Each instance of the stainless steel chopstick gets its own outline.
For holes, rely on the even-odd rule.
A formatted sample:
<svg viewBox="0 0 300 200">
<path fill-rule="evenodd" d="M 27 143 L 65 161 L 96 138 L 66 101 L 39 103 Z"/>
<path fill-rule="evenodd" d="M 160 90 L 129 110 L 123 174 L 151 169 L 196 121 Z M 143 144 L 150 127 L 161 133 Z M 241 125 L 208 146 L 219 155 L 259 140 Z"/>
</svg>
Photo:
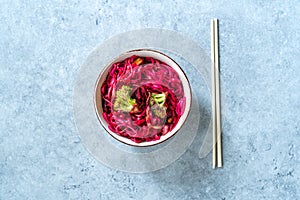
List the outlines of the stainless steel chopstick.
<svg viewBox="0 0 300 200">
<path fill-rule="evenodd" d="M 214 37 L 215 37 L 214 42 L 215 46 L 214 51 L 215 49 L 215 77 L 216 85 L 215 83 L 216 89 L 216 118 L 217 124 L 216 122 L 217 142 L 217 167 L 222 167 L 222 146 L 221 127 L 221 109 L 220 90 L 220 76 L 219 57 L 219 38 L 218 23 L 218 19 L 215 19 L 215 24 L 214 22 L 215 29 L 214 27 L 215 32 Z"/>
<path fill-rule="evenodd" d="M 212 146 L 213 144 L 212 155 L 212 167 L 215 168 L 217 163 L 217 149 L 216 142 L 217 144 L 216 125 L 216 90 L 215 71 L 215 29 L 215 21 L 213 18 L 211 21 L 211 54 L 212 64 L 211 68 L 212 88 L 212 127 L 213 141 Z"/>
<path fill-rule="evenodd" d="M 212 51 L 211 49 L 212 65 L 212 101 L 213 123 L 213 168 L 218 167 L 222 167 L 222 149 L 221 128 L 221 117 L 220 96 L 220 86 L 219 59 L 219 48 L 218 27 L 218 19 L 212 19 L 211 22 L 211 45 Z"/>
</svg>

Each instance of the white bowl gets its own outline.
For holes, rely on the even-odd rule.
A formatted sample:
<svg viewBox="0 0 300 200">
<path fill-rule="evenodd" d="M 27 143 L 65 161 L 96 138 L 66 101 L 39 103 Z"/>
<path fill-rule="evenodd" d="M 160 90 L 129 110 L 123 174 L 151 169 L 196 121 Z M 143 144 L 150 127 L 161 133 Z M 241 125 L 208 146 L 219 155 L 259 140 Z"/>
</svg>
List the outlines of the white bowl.
<svg viewBox="0 0 300 200">
<path fill-rule="evenodd" d="M 187 119 L 191 106 L 192 97 L 191 88 L 188 80 L 185 74 L 179 65 L 172 59 L 166 55 L 160 52 L 152 50 L 144 49 L 137 49 L 124 53 L 119 56 L 106 66 L 99 76 L 96 82 L 94 99 L 95 109 L 98 118 L 101 124 L 109 134 L 119 141 L 129 145 L 141 147 L 151 146 L 165 141 L 177 133 Z M 186 104 L 185 109 L 183 113 L 175 127 L 169 132 L 165 135 L 162 135 L 159 140 L 137 143 L 129 139 L 119 135 L 115 133 L 108 128 L 108 124 L 103 117 L 102 101 L 101 96 L 101 87 L 106 78 L 111 66 L 115 63 L 122 61 L 134 55 L 141 57 L 151 57 L 155 59 L 159 60 L 165 63 L 174 69 L 178 74 L 182 82 L 184 93 L 185 98 L 186 96 Z"/>
</svg>

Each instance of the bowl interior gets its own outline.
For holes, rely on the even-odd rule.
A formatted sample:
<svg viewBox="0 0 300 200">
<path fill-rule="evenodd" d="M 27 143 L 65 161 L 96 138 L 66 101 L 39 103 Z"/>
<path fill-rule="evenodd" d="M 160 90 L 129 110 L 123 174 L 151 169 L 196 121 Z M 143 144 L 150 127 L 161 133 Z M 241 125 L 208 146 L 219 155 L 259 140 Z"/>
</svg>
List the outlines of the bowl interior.
<svg viewBox="0 0 300 200">
<path fill-rule="evenodd" d="M 134 50 L 122 54 L 111 62 L 110 64 L 105 67 L 105 68 L 100 74 L 96 83 L 94 100 L 97 116 L 102 125 L 108 133 L 116 139 L 124 143 L 129 145 L 142 147 L 143 146 L 149 146 L 157 144 L 162 142 L 173 136 L 182 126 L 187 118 L 190 110 L 192 97 L 190 85 L 188 80 L 186 76 L 183 71 L 177 63 L 169 57 L 164 54 L 157 51 L 151 50 Z M 146 142 L 136 143 L 128 138 L 126 138 L 115 133 L 108 128 L 108 124 L 104 118 L 103 119 L 103 114 L 102 101 L 100 89 L 107 76 L 111 66 L 115 63 L 122 61 L 127 58 L 134 55 L 141 57 L 151 57 L 155 59 L 159 60 L 165 63 L 174 69 L 178 74 L 182 82 L 185 98 L 186 96 L 186 104 L 185 109 L 176 126 L 171 131 L 164 135 L 158 140 Z"/>
</svg>

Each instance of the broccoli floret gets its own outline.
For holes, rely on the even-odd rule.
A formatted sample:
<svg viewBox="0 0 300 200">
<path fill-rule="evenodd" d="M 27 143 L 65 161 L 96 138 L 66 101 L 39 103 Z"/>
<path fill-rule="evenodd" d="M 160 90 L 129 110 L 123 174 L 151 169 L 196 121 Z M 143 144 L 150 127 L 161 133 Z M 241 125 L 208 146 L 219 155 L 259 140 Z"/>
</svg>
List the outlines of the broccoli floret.
<svg viewBox="0 0 300 200">
<path fill-rule="evenodd" d="M 120 111 L 129 112 L 132 110 L 133 106 L 136 102 L 136 100 L 131 98 L 130 96 L 132 89 L 131 87 L 123 85 L 116 93 L 116 98 L 114 102 L 114 110 Z"/>
<path fill-rule="evenodd" d="M 152 100 L 157 104 L 161 106 L 163 106 L 165 102 L 166 98 L 166 94 L 165 93 L 155 94 L 157 93 L 152 93 L 151 96 L 151 100 Z"/>
<path fill-rule="evenodd" d="M 151 109 L 155 115 L 161 118 L 165 118 L 166 116 L 166 112 L 167 108 L 164 105 L 166 98 L 166 94 L 164 93 L 157 94 L 152 92 L 150 100 Z"/>
</svg>

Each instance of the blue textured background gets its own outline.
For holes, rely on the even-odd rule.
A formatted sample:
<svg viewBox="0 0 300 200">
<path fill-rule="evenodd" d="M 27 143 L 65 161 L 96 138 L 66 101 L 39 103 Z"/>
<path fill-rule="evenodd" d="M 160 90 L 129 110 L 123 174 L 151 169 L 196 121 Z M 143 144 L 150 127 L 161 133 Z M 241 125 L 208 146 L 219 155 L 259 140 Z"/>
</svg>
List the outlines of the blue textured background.
<svg viewBox="0 0 300 200">
<path fill-rule="evenodd" d="M 300 91 L 300 43 L 300 1 L 242 1 L 216 1 L 206 0 L 199 2 L 195 0 L 187 2 L 167 0 L 162 3 L 158 0 L 148 1 L 70 1 L 16 1 L 0 0 L 0 168 L 0 199 L 172 199 L 300 199 Z M 93 159 L 80 142 L 72 115 L 72 99 L 74 84 L 80 67 L 94 47 L 108 38 L 118 33 L 139 28 L 152 27 L 176 30 L 192 38 L 210 54 L 210 20 L 213 16 L 220 18 L 220 42 L 222 94 L 226 97 L 222 103 L 226 113 L 226 118 L 223 123 L 224 145 L 224 169 L 211 170 L 211 156 L 201 160 L 197 158 L 197 148 L 188 150 L 179 160 L 168 167 L 153 173 L 143 174 L 131 174 L 115 171 L 103 166 Z"/>
</svg>

